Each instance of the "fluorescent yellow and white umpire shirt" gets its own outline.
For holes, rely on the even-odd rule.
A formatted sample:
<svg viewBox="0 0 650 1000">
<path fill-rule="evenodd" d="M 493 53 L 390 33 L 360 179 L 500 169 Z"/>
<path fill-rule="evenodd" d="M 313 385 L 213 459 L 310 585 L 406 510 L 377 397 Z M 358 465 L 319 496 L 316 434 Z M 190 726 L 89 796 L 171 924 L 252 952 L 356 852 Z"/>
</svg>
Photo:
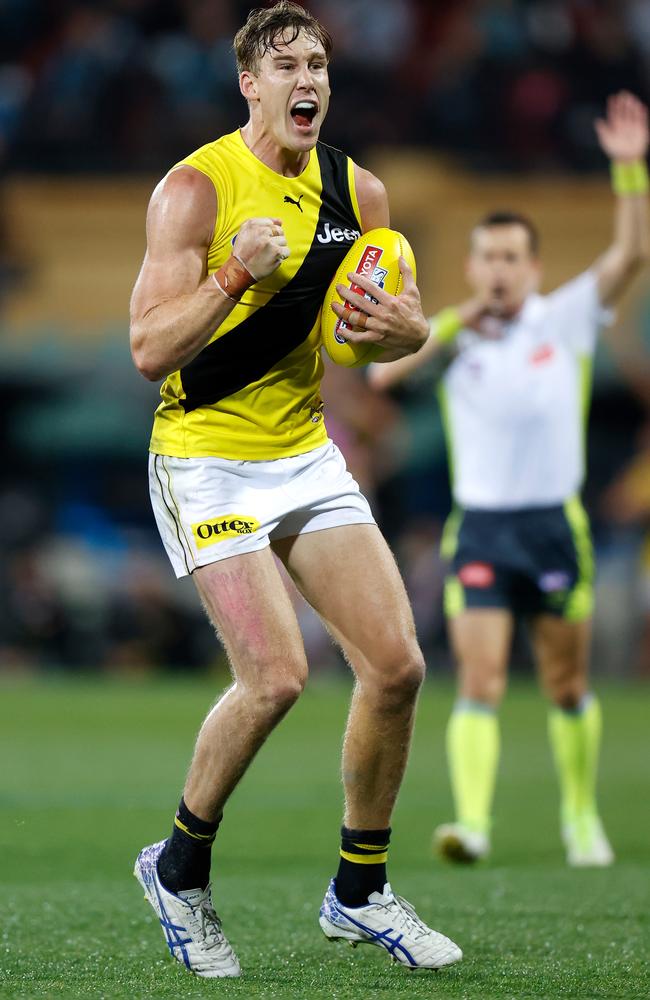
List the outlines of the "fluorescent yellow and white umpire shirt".
<svg viewBox="0 0 650 1000">
<path fill-rule="evenodd" d="M 596 275 L 589 270 L 548 295 L 531 294 L 517 316 L 492 337 L 465 328 L 457 337 L 458 354 L 447 370 L 441 384 L 440 397 L 447 434 L 454 500 L 462 508 L 493 510 L 559 505 L 580 491 L 585 469 L 585 428 L 591 390 L 592 361 L 599 328 L 611 321 L 611 315 L 599 302 Z"/>
</svg>

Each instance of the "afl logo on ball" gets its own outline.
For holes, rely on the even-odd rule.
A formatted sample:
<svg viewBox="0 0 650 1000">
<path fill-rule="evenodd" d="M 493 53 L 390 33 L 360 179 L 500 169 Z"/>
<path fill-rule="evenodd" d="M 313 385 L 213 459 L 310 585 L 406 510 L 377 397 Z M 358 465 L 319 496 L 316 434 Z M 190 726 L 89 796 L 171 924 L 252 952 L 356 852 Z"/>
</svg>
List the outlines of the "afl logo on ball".
<svg viewBox="0 0 650 1000">
<path fill-rule="evenodd" d="M 493 567 L 489 564 L 482 562 L 475 562 L 464 565 L 460 570 L 458 574 L 459 581 L 466 587 L 482 589 L 490 587 L 495 581 L 495 573 Z"/>
</svg>

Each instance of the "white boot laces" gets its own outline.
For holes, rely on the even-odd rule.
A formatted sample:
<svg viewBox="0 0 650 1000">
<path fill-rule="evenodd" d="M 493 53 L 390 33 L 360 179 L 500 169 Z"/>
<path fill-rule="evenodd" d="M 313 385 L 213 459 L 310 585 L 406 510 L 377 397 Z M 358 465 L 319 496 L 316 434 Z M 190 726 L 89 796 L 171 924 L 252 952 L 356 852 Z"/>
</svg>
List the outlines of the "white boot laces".
<svg viewBox="0 0 650 1000">
<path fill-rule="evenodd" d="M 407 900 L 400 896 L 396 895 L 395 899 L 399 907 L 405 916 L 404 922 L 406 930 L 412 934 L 416 940 L 422 937 L 430 935 L 431 929 L 420 919 L 412 905 Z"/>
</svg>

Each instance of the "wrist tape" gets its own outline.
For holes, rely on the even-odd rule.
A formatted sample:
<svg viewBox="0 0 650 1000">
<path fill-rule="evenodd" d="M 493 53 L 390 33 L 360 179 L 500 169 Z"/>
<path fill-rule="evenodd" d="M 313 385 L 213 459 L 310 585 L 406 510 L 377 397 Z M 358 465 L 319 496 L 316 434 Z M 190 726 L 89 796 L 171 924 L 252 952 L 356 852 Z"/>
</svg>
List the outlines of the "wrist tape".
<svg viewBox="0 0 650 1000">
<path fill-rule="evenodd" d="M 430 329 L 437 342 L 443 345 L 451 343 L 460 331 L 462 329 L 463 323 L 458 310 L 454 307 L 447 307 L 430 319 Z"/>
<path fill-rule="evenodd" d="M 244 292 L 254 284 L 256 280 L 242 260 L 233 254 L 226 261 L 217 271 L 212 273 L 212 278 L 225 296 L 235 302 L 239 302 Z"/>
<path fill-rule="evenodd" d="M 648 170 L 644 159 L 631 162 L 614 161 L 611 165 L 611 174 L 613 191 L 617 196 L 636 195 L 643 195 L 648 192 L 649 186 Z"/>
</svg>

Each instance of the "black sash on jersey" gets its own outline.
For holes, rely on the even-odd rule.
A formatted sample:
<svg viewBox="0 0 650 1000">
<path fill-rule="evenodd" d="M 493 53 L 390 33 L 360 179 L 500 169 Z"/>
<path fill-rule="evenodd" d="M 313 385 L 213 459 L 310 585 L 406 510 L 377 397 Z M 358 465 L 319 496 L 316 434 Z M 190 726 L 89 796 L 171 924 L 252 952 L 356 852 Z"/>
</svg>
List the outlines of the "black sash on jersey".
<svg viewBox="0 0 650 1000">
<path fill-rule="evenodd" d="M 284 357 L 300 345 L 309 335 L 315 324 L 328 286 L 338 266 L 349 249 L 351 243 L 330 241 L 326 244 L 316 238 L 326 222 L 332 227 L 357 230 L 358 221 L 354 212 L 348 182 L 348 157 L 340 151 L 319 142 L 316 147 L 322 179 L 321 206 L 312 244 L 294 277 L 262 307 L 227 333 L 204 348 L 180 373 L 185 399 L 180 401 L 185 411 L 190 412 L 204 405 L 214 404 L 260 379 Z"/>
</svg>

